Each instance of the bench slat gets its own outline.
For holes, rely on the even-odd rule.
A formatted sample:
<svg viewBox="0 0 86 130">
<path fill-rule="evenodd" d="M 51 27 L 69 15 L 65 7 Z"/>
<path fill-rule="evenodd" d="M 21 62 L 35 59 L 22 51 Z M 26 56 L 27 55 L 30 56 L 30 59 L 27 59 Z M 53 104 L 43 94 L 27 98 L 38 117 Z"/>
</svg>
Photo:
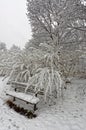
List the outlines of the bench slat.
<svg viewBox="0 0 86 130">
<path fill-rule="evenodd" d="M 27 83 L 20 82 L 12 81 L 11 84 L 14 85 L 19 85 L 25 87 L 27 86 Z"/>
</svg>

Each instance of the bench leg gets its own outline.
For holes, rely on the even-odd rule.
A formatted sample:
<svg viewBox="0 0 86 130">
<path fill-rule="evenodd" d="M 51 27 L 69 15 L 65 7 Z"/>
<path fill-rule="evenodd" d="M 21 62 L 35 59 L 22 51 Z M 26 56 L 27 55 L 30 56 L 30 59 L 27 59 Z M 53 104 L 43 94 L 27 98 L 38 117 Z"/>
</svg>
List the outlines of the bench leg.
<svg viewBox="0 0 86 130">
<path fill-rule="evenodd" d="M 16 93 L 17 89 L 17 88 L 14 89 Z"/>
<path fill-rule="evenodd" d="M 38 110 L 37 109 L 37 105 L 35 103 L 34 107 L 34 111 Z M 37 97 L 37 94 L 34 95 Z"/>
<path fill-rule="evenodd" d="M 38 110 L 37 109 L 37 105 L 35 103 L 34 107 L 34 111 Z"/>
<path fill-rule="evenodd" d="M 15 97 L 13 97 L 13 101 L 15 101 Z M 6 95 L 8 95 L 7 93 Z"/>
<path fill-rule="evenodd" d="M 15 101 L 15 97 L 13 97 L 13 101 Z"/>
</svg>

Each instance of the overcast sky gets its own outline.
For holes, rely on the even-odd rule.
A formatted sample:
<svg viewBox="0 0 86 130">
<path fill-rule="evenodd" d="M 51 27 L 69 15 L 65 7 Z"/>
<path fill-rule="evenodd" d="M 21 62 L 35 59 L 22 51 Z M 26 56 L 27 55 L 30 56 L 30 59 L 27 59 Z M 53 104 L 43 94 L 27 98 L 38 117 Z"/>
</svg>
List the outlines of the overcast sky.
<svg viewBox="0 0 86 130">
<path fill-rule="evenodd" d="M 25 44 L 28 40 L 29 39 L 31 38 L 31 28 L 28 21 L 26 14 L 27 10 L 26 9 L 26 0 L 0 0 L 0 41 L 1 41 L 6 43 L 8 48 L 12 46 L 12 44 L 14 44 L 20 46 L 22 48 L 23 48 Z"/>
</svg>

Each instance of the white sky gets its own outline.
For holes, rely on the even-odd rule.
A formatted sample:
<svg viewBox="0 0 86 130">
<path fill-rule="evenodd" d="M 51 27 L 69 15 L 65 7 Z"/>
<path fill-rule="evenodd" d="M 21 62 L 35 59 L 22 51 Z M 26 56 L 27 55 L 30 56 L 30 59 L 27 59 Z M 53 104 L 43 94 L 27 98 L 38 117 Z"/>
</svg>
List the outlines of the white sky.
<svg viewBox="0 0 86 130">
<path fill-rule="evenodd" d="M 26 14 L 27 10 L 25 9 L 27 8 L 26 5 L 26 0 L 0 0 L 0 41 L 5 42 L 8 48 L 12 46 L 12 44 L 14 44 L 20 46 L 22 48 L 23 48 L 25 44 L 28 40 L 29 39 L 31 38 L 31 28 L 28 21 Z"/>
</svg>

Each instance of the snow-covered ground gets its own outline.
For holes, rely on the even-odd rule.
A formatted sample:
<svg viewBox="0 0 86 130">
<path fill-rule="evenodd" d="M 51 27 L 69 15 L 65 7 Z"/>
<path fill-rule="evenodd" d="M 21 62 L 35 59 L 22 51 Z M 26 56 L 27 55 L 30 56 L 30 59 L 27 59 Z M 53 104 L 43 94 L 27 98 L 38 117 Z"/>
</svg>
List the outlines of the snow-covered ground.
<svg viewBox="0 0 86 130">
<path fill-rule="evenodd" d="M 36 117 L 38 118 L 30 119 L 29 119 L 17 113 L 13 110 L 8 107 L 5 103 L 6 99 L 8 98 L 4 93 L 4 92 L 8 87 L 6 84 L 6 79 L 3 83 L 2 80 L 2 78 L 0 78 L 0 130 L 86 130 L 86 93 L 85 95 L 86 89 L 86 80 L 84 79 L 73 79 L 71 84 L 68 85 L 67 88 L 64 93 L 63 100 L 57 101 L 57 104 L 52 106 L 44 105 L 41 101 L 38 105 L 38 111 L 36 112 L 38 116 Z"/>
</svg>

